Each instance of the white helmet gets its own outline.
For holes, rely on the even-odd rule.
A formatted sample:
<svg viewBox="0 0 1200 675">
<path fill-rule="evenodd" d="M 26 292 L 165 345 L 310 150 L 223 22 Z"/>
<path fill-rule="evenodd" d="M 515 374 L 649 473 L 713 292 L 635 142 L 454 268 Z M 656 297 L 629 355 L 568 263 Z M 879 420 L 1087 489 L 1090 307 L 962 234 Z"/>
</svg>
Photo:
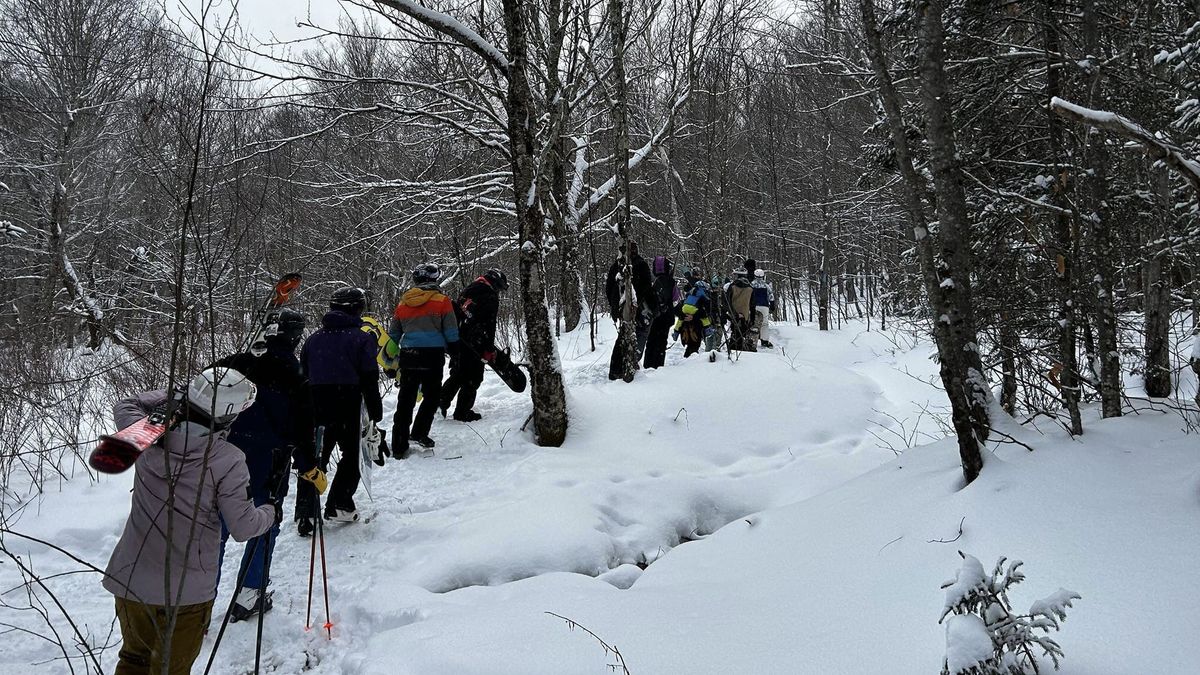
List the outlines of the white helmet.
<svg viewBox="0 0 1200 675">
<path fill-rule="evenodd" d="M 754 275 L 757 278 L 765 278 L 765 272 L 763 269 L 759 268 L 755 270 Z"/>
<path fill-rule="evenodd" d="M 242 412 L 251 406 L 256 399 L 257 389 L 256 385 L 240 372 L 231 368 L 213 367 L 203 371 L 194 378 L 188 387 L 187 400 L 194 409 L 212 419 L 215 424 L 222 425 L 230 423 Z"/>
</svg>

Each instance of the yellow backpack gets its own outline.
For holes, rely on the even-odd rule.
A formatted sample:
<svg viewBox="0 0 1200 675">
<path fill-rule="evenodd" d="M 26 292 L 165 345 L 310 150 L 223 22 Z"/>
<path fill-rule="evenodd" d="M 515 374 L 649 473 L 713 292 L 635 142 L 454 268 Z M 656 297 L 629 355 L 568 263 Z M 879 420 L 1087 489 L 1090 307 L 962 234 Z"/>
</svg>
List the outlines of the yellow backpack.
<svg viewBox="0 0 1200 675">
<path fill-rule="evenodd" d="M 377 354 L 377 362 L 385 372 L 392 373 L 398 370 L 398 346 L 390 337 L 387 331 L 379 321 L 373 317 L 364 314 L 361 318 L 363 322 L 362 330 L 373 335 L 379 347 Z"/>
</svg>

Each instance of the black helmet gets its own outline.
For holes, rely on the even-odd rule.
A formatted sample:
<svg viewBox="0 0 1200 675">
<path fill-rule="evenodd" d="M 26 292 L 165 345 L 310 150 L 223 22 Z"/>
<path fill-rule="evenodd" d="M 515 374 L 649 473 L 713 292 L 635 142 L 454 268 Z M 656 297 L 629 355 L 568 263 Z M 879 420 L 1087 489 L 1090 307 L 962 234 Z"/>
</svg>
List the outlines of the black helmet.
<svg viewBox="0 0 1200 675">
<path fill-rule="evenodd" d="M 411 273 L 414 283 L 419 284 L 439 281 L 441 274 L 440 268 L 436 263 L 430 262 L 426 262 L 414 268 Z"/>
<path fill-rule="evenodd" d="M 363 289 L 355 287 L 344 287 L 335 291 L 332 295 L 330 301 L 330 308 L 336 310 L 340 310 L 353 315 L 359 315 L 366 309 L 366 294 Z"/>
<path fill-rule="evenodd" d="M 269 336 L 268 339 L 275 338 L 292 345 L 296 344 L 301 337 L 306 326 L 306 319 L 304 315 L 294 310 L 285 308 L 279 311 L 275 321 L 276 329 L 273 335 Z"/>
<path fill-rule="evenodd" d="M 492 268 L 484 272 L 483 277 L 498 291 L 502 292 L 507 290 L 509 286 L 505 273 L 498 269 Z"/>
</svg>

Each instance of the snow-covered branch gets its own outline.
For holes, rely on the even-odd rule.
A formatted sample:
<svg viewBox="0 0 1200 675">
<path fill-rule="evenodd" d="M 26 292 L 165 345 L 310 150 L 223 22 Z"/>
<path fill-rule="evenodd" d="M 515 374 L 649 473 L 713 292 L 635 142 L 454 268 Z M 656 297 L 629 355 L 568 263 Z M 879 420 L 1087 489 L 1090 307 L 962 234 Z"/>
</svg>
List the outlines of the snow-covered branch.
<svg viewBox="0 0 1200 675">
<path fill-rule="evenodd" d="M 1112 112 L 1096 110 L 1075 104 L 1055 96 L 1050 103 L 1051 109 L 1061 117 L 1099 129 L 1105 130 L 1139 145 L 1152 157 L 1163 162 L 1180 174 L 1189 182 L 1196 193 L 1200 196 L 1200 165 L 1172 143 L 1167 142 L 1135 122 L 1121 115 Z"/>
<path fill-rule="evenodd" d="M 472 29 L 457 19 L 447 14 L 433 10 L 413 0 L 375 0 L 376 3 L 392 8 L 406 15 L 436 31 L 451 37 L 506 75 L 509 71 L 510 65 L 506 55 Z"/>
</svg>

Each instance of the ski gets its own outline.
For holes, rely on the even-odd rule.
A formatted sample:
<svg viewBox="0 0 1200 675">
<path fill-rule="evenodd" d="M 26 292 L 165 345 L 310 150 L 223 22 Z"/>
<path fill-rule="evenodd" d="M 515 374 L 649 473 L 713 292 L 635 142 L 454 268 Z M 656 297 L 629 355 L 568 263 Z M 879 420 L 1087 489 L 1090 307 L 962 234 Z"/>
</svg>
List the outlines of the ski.
<svg viewBox="0 0 1200 675">
<path fill-rule="evenodd" d="M 182 402 L 182 395 L 176 395 L 164 408 L 112 434 L 101 435 L 96 446 L 89 455 L 88 462 L 90 467 L 101 473 L 118 474 L 128 470 L 145 450 L 158 441 L 174 423 L 177 410 Z M 299 273 L 289 273 L 284 275 L 274 284 L 272 293 L 255 317 L 265 314 L 265 319 L 255 333 L 250 349 L 253 354 L 261 339 L 261 353 L 265 353 L 265 339 L 278 330 L 279 310 L 291 300 L 291 295 L 300 285 L 302 278 Z"/>
<path fill-rule="evenodd" d="M 267 338 L 277 334 L 281 308 L 285 306 L 291 299 L 291 293 L 297 289 L 302 281 L 300 273 L 289 273 L 280 278 L 275 284 L 272 296 L 265 307 L 266 316 L 251 341 L 249 352 L 255 356 L 261 356 L 267 352 Z"/>
</svg>

